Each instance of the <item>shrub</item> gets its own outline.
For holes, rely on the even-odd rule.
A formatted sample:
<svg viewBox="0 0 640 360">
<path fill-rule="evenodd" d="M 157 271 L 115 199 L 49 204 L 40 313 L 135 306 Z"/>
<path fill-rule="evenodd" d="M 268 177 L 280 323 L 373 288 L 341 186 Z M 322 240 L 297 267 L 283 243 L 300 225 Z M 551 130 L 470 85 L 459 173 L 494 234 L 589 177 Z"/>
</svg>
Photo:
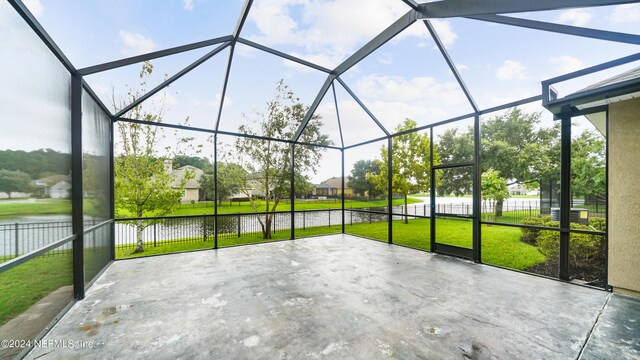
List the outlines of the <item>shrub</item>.
<svg viewBox="0 0 640 360">
<path fill-rule="evenodd" d="M 604 255 L 604 237 L 599 235 L 589 234 L 584 234 L 572 233 L 570 237 L 569 252 L 569 261 L 572 267 L 578 268 L 591 266 L 595 262 L 602 262 Z M 557 259 L 559 255 L 559 249 L 560 245 L 559 241 L 560 237 L 559 232 L 547 230 L 541 230 L 537 238 L 536 243 L 540 251 L 550 259 Z M 592 230 L 589 226 L 571 223 L 571 229 L 586 230 Z"/>
<path fill-rule="evenodd" d="M 590 217 L 589 220 L 589 225 L 595 229 L 599 231 L 606 231 L 606 218 L 602 217 Z"/>
<path fill-rule="evenodd" d="M 525 225 L 538 226 L 555 227 L 556 222 L 552 222 L 550 216 L 543 216 L 541 217 L 534 217 L 526 218 L 522 220 L 521 224 Z M 538 237 L 541 230 L 529 228 L 521 228 L 522 234 L 521 241 L 532 245 L 536 245 L 536 240 Z"/>
</svg>

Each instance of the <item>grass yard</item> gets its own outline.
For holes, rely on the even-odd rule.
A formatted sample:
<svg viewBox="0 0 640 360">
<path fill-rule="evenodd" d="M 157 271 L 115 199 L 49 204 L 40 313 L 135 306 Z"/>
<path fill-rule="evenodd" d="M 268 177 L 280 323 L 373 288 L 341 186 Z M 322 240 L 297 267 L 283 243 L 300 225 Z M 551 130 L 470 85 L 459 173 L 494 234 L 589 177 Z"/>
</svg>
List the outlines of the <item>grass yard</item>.
<svg viewBox="0 0 640 360">
<path fill-rule="evenodd" d="M 544 262 L 546 257 L 540 253 L 537 248 L 520 241 L 521 231 L 517 228 L 484 225 L 482 231 L 482 254 L 484 263 L 522 270 Z M 132 254 L 134 245 L 116 249 L 116 257 L 119 259 L 194 250 L 213 248 L 213 239 L 204 240 L 199 239 L 185 239 L 168 242 L 158 242 L 155 248 L 152 243 L 145 244 L 145 252 L 138 254 Z M 410 247 L 426 250 L 430 250 L 429 235 L 430 237 L 429 219 L 410 219 L 407 225 L 401 220 L 393 222 L 394 243 Z M 472 221 L 453 219 L 438 219 L 437 225 L 438 242 L 461 247 L 471 247 Z M 375 222 L 371 223 L 361 223 L 345 226 L 346 233 L 357 235 L 381 241 L 387 242 L 387 222 Z M 290 231 L 279 231 L 273 234 L 273 239 L 267 240 L 262 239 L 260 234 L 244 234 L 240 237 L 219 237 L 219 247 L 290 239 Z M 341 225 L 330 226 L 303 229 L 296 229 L 296 238 L 341 233 Z"/>
<path fill-rule="evenodd" d="M 22 216 L 44 215 L 71 214 L 71 201 L 66 199 L 43 199 L 35 202 L 23 203 L 10 203 L 4 204 L 0 201 L 0 218 L 12 218 Z"/>
<path fill-rule="evenodd" d="M 0 273 L 0 326 L 26 310 L 31 306 L 58 288 L 72 284 L 72 252 L 63 249 L 63 252 L 52 256 L 39 257 L 18 266 L 10 270 Z"/>
<path fill-rule="evenodd" d="M 173 216 L 209 214 L 213 214 L 214 211 L 213 202 L 201 202 L 193 204 L 182 204 L 174 211 Z M 300 200 L 296 200 L 295 205 L 296 210 L 340 209 L 341 209 L 341 201 L 329 200 L 316 200 L 310 201 Z M 241 213 L 250 213 L 255 211 L 248 202 L 234 203 L 230 204 L 227 200 L 217 207 L 220 214 Z M 345 208 L 357 208 L 380 207 L 387 206 L 387 200 L 363 201 L 345 200 Z M 289 211 L 291 208 L 288 202 L 278 204 L 277 211 Z M 265 211 L 266 202 L 260 201 L 258 207 L 259 211 Z M 394 199 L 393 205 L 400 205 L 404 204 L 404 199 Z M 421 200 L 413 198 L 409 198 L 407 203 L 411 204 L 421 202 Z"/>
</svg>

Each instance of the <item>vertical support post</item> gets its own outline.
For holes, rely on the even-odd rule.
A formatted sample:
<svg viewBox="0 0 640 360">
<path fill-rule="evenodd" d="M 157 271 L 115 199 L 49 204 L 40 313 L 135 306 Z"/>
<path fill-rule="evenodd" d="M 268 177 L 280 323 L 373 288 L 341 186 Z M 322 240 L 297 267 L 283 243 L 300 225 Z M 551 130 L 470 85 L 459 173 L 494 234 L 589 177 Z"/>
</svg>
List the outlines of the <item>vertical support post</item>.
<svg viewBox="0 0 640 360">
<path fill-rule="evenodd" d="M 110 209 L 109 213 L 110 219 L 115 219 L 115 158 L 114 153 L 115 145 L 114 136 L 115 138 L 114 130 L 115 132 L 115 127 L 113 119 L 111 119 L 109 128 L 110 134 L 110 151 L 109 155 L 110 177 Z M 110 226 L 111 232 L 109 242 L 110 240 L 110 259 L 114 261 L 116 257 L 115 230 L 115 220 Z"/>
<path fill-rule="evenodd" d="M 73 243 L 73 278 L 74 298 L 79 300 L 84 298 L 84 244 L 83 203 L 83 181 L 82 177 L 83 165 L 82 140 L 82 77 L 73 73 L 71 81 L 71 166 L 72 173 L 71 176 L 72 224 L 72 232 L 77 236 Z"/>
<path fill-rule="evenodd" d="M 218 168 L 217 133 L 214 136 L 214 249 L 218 249 Z"/>
<path fill-rule="evenodd" d="M 157 245 L 157 230 L 156 223 L 154 223 L 153 226 L 153 242 L 155 248 Z"/>
<path fill-rule="evenodd" d="M 393 154 L 392 143 L 393 139 L 390 137 L 388 137 L 388 166 L 387 170 L 388 174 L 388 243 L 391 244 L 393 243 L 393 214 L 392 210 L 393 202 L 393 187 L 392 180 L 393 176 L 392 155 Z"/>
<path fill-rule="evenodd" d="M 15 249 L 14 254 L 15 252 L 15 257 L 17 257 L 20 255 L 19 250 L 19 224 L 17 223 L 14 224 L 15 234 Z"/>
<path fill-rule="evenodd" d="M 474 155 L 473 178 L 473 207 L 472 211 L 473 215 L 473 246 L 472 253 L 473 261 L 477 263 L 481 263 L 481 210 L 480 206 L 482 197 L 481 190 L 481 144 L 480 121 L 480 117 L 478 113 L 476 113 L 474 119 Z"/>
<path fill-rule="evenodd" d="M 341 202 L 341 212 L 342 224 L 341 231 L 344 235 L 345 231 L 345 159 L 344 148 L 342 148 L 341 151 L 341 172 L 342 176 L 341 187 L 342 191 Z"/>
<path fill-rule="evenodd" d="M 433 159 L 434 155 L 433 126 L 430 129 L 429 141 L 430 139 L 430 251 L 433 252 L 436 250 L 436 199 L 435 194 L 436 196 L 435 183 L 436 185 L 435 177 L 436 173 L 434 168 L 434 163 Z"/>
<path fill-rule="evenodd" d="M 571 117 L 565 114 L 561 119 L 561 182 L 560 225 L 561 230 L 560 237 L 560 244 L 559 255 L 560 253 L 559 275 L 560 279 L 569 280 L 569 249 L 570 235 L 569 231 L 570 225 L 571 180 Z"/>
<path fill-rule="evenodd" d="M 295 144 L 291 144 L 291 158 L 290 171 L 290 175 L 291 209 L 290 208 L 291 214 L 291 239 L 294 240 L 295 238 Z"/>
</svg>

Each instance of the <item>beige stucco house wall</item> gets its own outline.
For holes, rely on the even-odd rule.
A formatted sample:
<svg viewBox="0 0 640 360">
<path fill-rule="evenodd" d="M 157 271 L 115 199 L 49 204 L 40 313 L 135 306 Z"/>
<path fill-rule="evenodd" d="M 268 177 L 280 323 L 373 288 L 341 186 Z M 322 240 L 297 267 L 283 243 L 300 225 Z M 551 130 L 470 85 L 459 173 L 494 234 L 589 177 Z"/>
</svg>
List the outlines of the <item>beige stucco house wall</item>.
<svg viewBox="0 0 640 360">
<path fill-rule="evenodd" d="M 608 222 L 609 236 L 609 250 L 608 259 L 609 283 L 615 291 L 624 292 L 632 292 L 640 296 L 640 98 L 628 100 L 609 104 L 609 218 Z"/>
<path fill-rule="evenodd" d="M 179 189 L 180 185 L 185 177 L 190 173 L 190 177 L 186 182 L 182 197 L 180 202 L 184 204 L 191 203 L 191 201 L 198 202 L 200 193 L 200 180 L 203 175 L 203 170 L 190 165 L 183 166 L 177 169 L 169 170 L 171 165 L 172 164 L 164 164 L 167 171 L 171 171 L 173 182 L 172 187 L 175 189 Z"/>
</svg>

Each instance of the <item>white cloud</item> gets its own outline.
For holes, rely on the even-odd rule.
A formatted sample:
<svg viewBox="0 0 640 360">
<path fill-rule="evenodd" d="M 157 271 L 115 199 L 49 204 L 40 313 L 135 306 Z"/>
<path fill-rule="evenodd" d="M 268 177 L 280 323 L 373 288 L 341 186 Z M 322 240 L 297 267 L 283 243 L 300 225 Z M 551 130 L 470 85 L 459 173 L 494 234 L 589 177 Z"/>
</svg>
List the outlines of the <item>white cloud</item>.
<svg viewBox="0 0 640 360">
<path fill-rule="evenodd" d="M 434 78 L 430 77 L 419 77 L 407 78 L 399 76 L 390 76 L 374 74 L 362 77 L 355 83 L 356 94 L 372 100 L 381 100 L 393 102 L 421 102 L 434 100 L 438 103 L 445 104 L 454 104 L 458 103 L 461 91 L 458 85 L 455 81 L 445 82 L 440 82 Z"/>
<path fill-rule="evenodd" d="M 571 72 L 585 68 L 586 66 L 584 62 L 576 58 L 566 55 L 561 55 L 563 56 L 552 57 L 549 59 L 549 63 L 554 66 L 557 73 L 562 74 Z"/>
<path fill-rule="evenodd" d="M 443 81 L 430 77 L 416 77 L 388 76 L 375 74 L 359 78 L 355 83 L 354 92 L 361 98 L 372 112 L 383 124 L 388 130 L 392 130 L 406 118 L 415 119 L 420 124 L 441 120 L 463 113 L 466 106 L 471 109 L 456 81 Z M 362 131 L 355 128 L 354 131 Z"/>
<path fill-rule="evenodd" d="M 183 5 L 183 8 L 188 11 L 193 11 L 193 6 L 194 8 L 193 1 L 194 0 L 184 0 L 182 1 Z"/>
<path fill-rule="evenodd" d="M 29 10 L 36 18 L 40 18 L 43 16 L 45 9 L 40 0 L 23 0 L 23 2 Z"/>
<path fill-rule="evenodd" d="M 153 51 L 156 47 L 155 42 L 151 39 L 145 37 L 141 34 L 122 30 L 119 32 L 120 40 L 123 46 L 121 49 L 121 53 L 126 56 L 133 56 Z"/>
<path fill-rule="evenodd" d="M 394 59 L 393 55 L 389 53 L 385 53 L 381 55 L 378 60 L 379 62 L 386 65 L 391 64 L 393 63 Z"/>
<path fill-rule="evenodd" d="M 456 63 L 455 65 L 458 71 L 460 71 L 460 72 L 469 70 L 469 66 L 468 66 L 465 64 L 460 63 Z"/>
<path fill-rule="evenodd" d="M 615 6 L 613 11 L 610 17 L 611 22 L 618 24 L 629 23 L 635 23 L 640 22 L 640 4 L 627 4 Z"/>
<path fill-rule="evenodd" d="M 505 60 L 500 68 L 496 69 L 496 77 L 501 80 L 522 80 L 527 79 L 526 69 L 524 65 L 518 61 L 510 60 Z"/>
<path fill-rule="evenodd" d="M 249 16 L 249 20 L 255 23 L 258 33 L 250 37 L 251 40 L 267 45 L 288 45 L 304 49 L 302 57 L 306 59 L 321 58 L 324 66 L 333 67 L 406 13 L 406 7 L 399 1 L 377 0 L 369 0 L 363 8 L 361 0 L 312 1 L 308 0 L 273 0 L 256 2 Z M 452 43 L 457 37 L 449 22 L 437 20 L 434 24 L 446 44 Z M 412 26 L 396 37 L 397 40 L 411 36 L 428 39 L 429 35 L 424 26 Z"/>
<path fill-rule="evenodd" d="M 457 34 L 454 30 L 449 21 L 440 19 L 432 19 L 431 22 L 435 30 L 443 44 L 447 47 L 453 45 L 458 38 Z"/>
<path fill-rule="evenodd" d="M 557 22 L 564 24 L 576 26 L 585 26 L 589 23 L 592 18 L 592 13 L 586 10 L 582 9 L 571 9 L 561 13 L 556 19 Z"/>
</svg>

